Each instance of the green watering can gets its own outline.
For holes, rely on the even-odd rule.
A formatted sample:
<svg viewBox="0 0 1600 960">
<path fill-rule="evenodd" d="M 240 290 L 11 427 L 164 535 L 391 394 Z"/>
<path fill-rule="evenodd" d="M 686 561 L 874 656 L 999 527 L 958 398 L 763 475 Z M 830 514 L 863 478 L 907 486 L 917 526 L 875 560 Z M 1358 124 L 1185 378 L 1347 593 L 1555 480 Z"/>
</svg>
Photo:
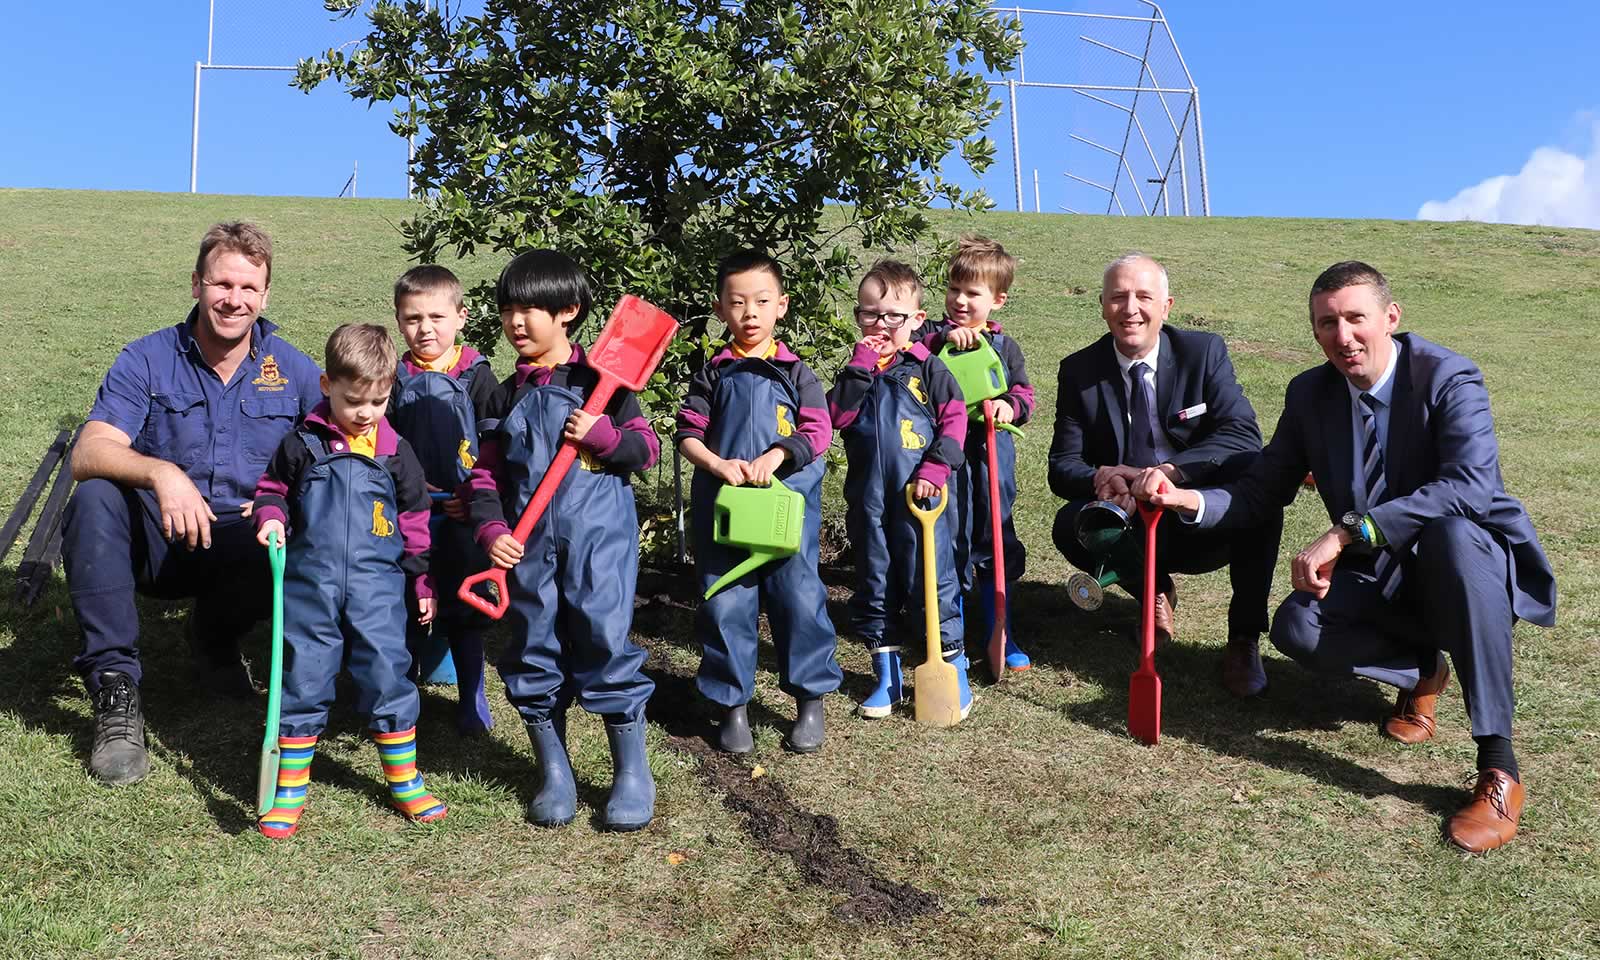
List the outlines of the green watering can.
<svg viewBox="0 0 1600 960">
<path fill-rule="evenodd" d="M 982 404 L 984 400 L 999 398 L 1006 392 L 1007 384 L 1003 360 L 986 339 L 980 336 L 977 345 L 969 350 L 958 351 L 948 342 L 941 350 L 939 356 L 956 379 L 973 420 L 983 421 Z M 1003 429 L 1019 437 L 1024 436 L 1021 430 L 1012 424 L 995 424 L 997 429 Z"/>
<path fill-rule="evenodd" d="M 1070 575 L 1067 581 L 1069 599 L 1079 608 L 1088 611 L 1096 610 L 1103 604 L 1105 588 L 1119 582 L 1137 582 L 1143 551 L 1137 537 L 1128 535 L 1131 524 L 1125 511 L 1111 501 L 1095 501 L 1084 506 L 1077 516 L 1074 532 L 1077 539 L 1095 561 L 1096 571 L 1093 575 L 1079 570 Z"/>
<path fill-rule="evenodd" d="M 724 485 L 716 497 L 713 508 L 713 539 L 717 544 L 747 549 L 749 555 L 715 582 L 704 594 L 705 600 L 746 574 L 769 561 L 786 557 L 798 552 L 804 527 L 805 499 L 799 492 L 791 490 L 774 477 L 769 487 Z"/>
</svg>

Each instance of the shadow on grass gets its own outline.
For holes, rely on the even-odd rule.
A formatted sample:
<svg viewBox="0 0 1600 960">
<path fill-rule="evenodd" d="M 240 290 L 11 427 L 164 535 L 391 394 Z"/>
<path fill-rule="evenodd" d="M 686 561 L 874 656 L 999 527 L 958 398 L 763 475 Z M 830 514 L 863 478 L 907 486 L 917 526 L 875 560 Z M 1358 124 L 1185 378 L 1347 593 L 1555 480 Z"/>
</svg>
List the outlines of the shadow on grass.
<svg viewBox="0 0 1600 960">
<path fill-rule="evenodd" d="M 1351 720 L 1371 723 L 1373 732 L 1392 707 L 1392 694 L 1379 685 L 1355 679 L 1344 681 L 1318 676 L 1284 659 L 1264 657 L 1269 688 L 1260 696 L 1241 701 L 1226 692 L 1220 681 L 1222 647 L 1189 645 L 1180 640 L 1157 649 L 1156 665 L 1163 680 L 1161 736 L 1185 739 L 1219 753 L 1299 774 L 1363 797 L 1392 796 L 1445 816 L 1462 805 L 1462 793 L 1455 787 L 1399 783 L 1374 770 L 1314 747 L 1273 733 L 1334 729 Z M 1013 610 L 1018 632 L 1034 662 L 1058 667 L 1109 691 L 1094 702 L 1069 705 L 1064 712 L 1069 718 L 1113 733 L 1127 733 L 1128 679 L 1139 663 L 1135 639 L 1139 613 L 1136 603 L 1120 594 L 1109 594 L 1102 609 L 1091 613 L 1074 608 L 1062 587 L 1028 580 L 1017 584 Z M 1029 693 L 1029 678 L 1008 685 L 1005 694 L 1056 710 Z"/>
</svg>

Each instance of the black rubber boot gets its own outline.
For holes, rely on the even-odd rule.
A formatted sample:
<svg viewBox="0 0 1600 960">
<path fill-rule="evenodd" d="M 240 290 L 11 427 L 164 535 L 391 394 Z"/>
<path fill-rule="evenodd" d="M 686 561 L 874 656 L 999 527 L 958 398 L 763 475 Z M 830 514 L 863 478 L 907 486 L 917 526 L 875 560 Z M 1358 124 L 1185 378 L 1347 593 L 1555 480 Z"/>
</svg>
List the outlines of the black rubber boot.
<svg viewBox="0 0 1600 960">
<path fill-rule="evenodd" d="M 99 674 L 99 688 L 92 697 L 95 720 L 93 746 L 89 761 L 90 772 L 98 779 L 109 785 L 128 785 L 144 779 L 150 773 L 139 689 L 130 676 L 120 672 L 108 671 Z"/>
<path fill-rule="evenodd" d="M 566 718 L 564 712 L 543 720 L 525 723 L 535 753 L 540 782 L 538 791 L 525 810 L 526 819 L 539 826 L 553 827 L 566 825 L 574 819 L 576 812 L 576 789 L 566 745 Z"/>
<path fill-rule="evenodd" d="M 653 817 L 656 788 L 649 765 L 645 741 L 645 720 L 641 716 L 629 722 L 618 723 L 609 718 L 606 722 L 606 731 L 614 768 L 613 786 L 605 808 L 603 823 L 605 829 L 622 832 L 639 830 L 648 825 Z"/>
<path fill-rule="evenodd" d="M 789 737 L 789 747 L 797 753 L 811 753 L 821 748 L 825 739 L 823 701 L 821 697 L 797 699 L 797 718 Z"/>
<path fill-rule="evenodd" d="M 735 754 L 746 754 L 753 750 L 754 742 L 748 719 L 746 705 L 741 704 L 727 709 L 719 731 L 719 746 L 722 751 Z"/>
</svg>

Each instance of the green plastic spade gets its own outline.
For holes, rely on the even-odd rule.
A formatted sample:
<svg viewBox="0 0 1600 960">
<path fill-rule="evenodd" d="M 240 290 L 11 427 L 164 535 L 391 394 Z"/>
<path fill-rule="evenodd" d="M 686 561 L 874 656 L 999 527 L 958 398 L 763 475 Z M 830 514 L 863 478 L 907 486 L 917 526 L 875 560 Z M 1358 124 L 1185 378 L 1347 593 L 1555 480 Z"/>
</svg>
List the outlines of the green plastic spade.
<svg viewBox="0 0 1600 960">
<path fill-rule="evenodd" d="M 285 564 L 285 547 L 274 532 L 270 537 L 268 551 L 272 574 L 273 600 L 272 604 L 270 680 L 266 722 L 258 774 L 258 815 L 265 816 L 273 807 L 281 757 L 279 743 L 283 663 L 283 588 Z"/>
<path fill-rule="evenodd" d="M 713 540 L 720 545 L 743 548 L 749 551 L 749 555 L 715 582 L 703 595 L 707 599 L 751 571 L 772 560 L 790 556 L 799 550 L 804 524 L 805 499 L 800 493 L 789 489 L 780 480 L 772 479 L 770 486 L 723 486 L 714 501 Z"/>
<path fill-rule="evenodd" d="M 988 341 L 980 335 L 976 347 L 958 352 L 949 342 L 941 349 L 939 356 L 956 379 L 973 420 L 983 421 L 982 401 L 1001 397 L 1007 390 L 1004 362 Z M 996 424 L 997 429 L 1004 429 L 1022 438 L 1023 432 L 1012 424 Z"/>
</svg>

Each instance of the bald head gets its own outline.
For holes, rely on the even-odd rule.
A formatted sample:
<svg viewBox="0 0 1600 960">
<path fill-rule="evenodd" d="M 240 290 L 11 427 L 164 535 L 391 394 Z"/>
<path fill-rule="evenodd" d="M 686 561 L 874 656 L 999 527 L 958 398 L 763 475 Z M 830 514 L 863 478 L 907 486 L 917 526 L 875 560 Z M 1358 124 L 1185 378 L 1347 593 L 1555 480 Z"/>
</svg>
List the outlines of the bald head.
<svg viewBox="0 0 1600 960">
<path fill-rule="evenodd" d="M 1160 263 L 1143 253 L 1133 252 L 1117 258 L 1105 268 L 1101 295 L 1102 315 L 1108 326 L 1118 351 L 1130 359 L 1143 359 L 1159 342 L 1159 334 L 1172 305 L 1166 270 Z"/>
</svg>

